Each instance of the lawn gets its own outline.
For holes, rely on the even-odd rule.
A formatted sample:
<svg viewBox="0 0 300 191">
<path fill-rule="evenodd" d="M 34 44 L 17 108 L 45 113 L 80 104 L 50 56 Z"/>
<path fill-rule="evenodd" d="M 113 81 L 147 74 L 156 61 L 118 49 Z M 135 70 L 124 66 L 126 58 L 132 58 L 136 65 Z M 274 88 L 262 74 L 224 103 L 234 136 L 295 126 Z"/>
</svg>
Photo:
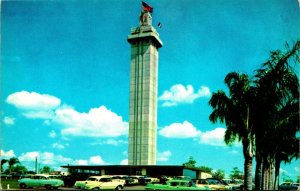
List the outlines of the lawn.
<svg viewBox="0 0 300 191">
<path fill-rule="evenodd" d="M 9 185 L 9 189 L 18 189 L 19 187 L 18 183 L 16 179 L 5 179 L 1 178 L 1 183 L 2 189 L 6 189 L 8 188 L 7 186 Z"/>
</svg>

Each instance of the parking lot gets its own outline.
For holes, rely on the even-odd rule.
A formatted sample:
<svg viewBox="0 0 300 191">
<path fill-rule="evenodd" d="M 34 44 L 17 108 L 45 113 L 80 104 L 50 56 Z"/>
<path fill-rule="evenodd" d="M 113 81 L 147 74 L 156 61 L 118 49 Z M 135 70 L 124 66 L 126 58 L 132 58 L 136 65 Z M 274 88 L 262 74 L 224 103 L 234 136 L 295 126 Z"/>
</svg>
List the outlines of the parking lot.
<svg viewBox="0 0 300 191">
<path fill-rule="evenodd" d="M 17 179 L 1 179 L 1 186 L 2 184 L 1 190 L 23 190 L 25 189 L 20 189 L 18 183 L 17 184 Z M 141 185 L 133 185 L 131 186 L 126 186 L 125 185 L 124 190 L 144 190 L 145 186 Z M 60 187 L 59 190 L 79 190 L 81 189 L 76 189 L 72 187 Z M 36 187 L 38 188 L 34 188 L 26 189 L 27 190 L 46 190 L 45 187 Z"/>
</svg>

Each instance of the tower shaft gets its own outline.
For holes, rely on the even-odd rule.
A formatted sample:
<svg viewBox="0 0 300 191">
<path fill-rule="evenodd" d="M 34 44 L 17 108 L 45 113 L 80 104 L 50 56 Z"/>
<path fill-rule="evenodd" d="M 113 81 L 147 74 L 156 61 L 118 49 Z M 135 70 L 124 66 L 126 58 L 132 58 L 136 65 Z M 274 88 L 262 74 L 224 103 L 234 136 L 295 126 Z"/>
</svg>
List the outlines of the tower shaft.
<svg viewBox="0 0 300 191">
<path fill-rule="evenodd" d="M 128 165 L 152 165 L 156 164 L 156 149 L 157 115 L 157 97 L 158 63 L 158 49 L 163 45 L 155 29 L 148 23 L 151 21 L 151 17 L 150 13 L 146 12 L 141 14 L 140 19 L 144 18 L 139 27 L 135 27 L 131 29 L 131 33 L 128 37 L 128 41 L 131 45 L 130 79 L 130 106 L 129 129 L 128 158 Z"/>
</svg>

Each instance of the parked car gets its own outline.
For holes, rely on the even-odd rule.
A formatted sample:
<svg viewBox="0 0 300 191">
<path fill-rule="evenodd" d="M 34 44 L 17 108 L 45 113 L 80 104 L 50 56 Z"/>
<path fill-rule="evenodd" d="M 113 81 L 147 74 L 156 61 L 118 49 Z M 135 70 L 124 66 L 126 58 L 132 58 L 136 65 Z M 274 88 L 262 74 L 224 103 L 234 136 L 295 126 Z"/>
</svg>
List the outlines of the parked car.
<svg viewBox="0 0 300 191">
<path fill-rule="evenodd" d="M 239 190 L 243 187 L 244 183 L 244 181 L 239 179 L 222 179 L 222 181 L 224 181 L 228 186 L 231 190 Z"/>
<path fill-rule="evenodd" d="M 1 179 L 11 179 L 12 177 L 12 175 L 8 174 L 2 174 L 1 172 Z"/>
<path fill-rule="evenodd" d="M 209 188 L 209 184 L 208 181 L 205 179 L 193 179 L 193 181 L 196 185 L 197 186 L 200 188 L 205 189 L 211 189 Z"/>
<path fill-rule="evenodd" d="M 281 183 L 279 186 L 279 190 L 298 190 L 300 187 L 299 188 L 300 183 L 285 182 Z"/>
<path fill-rule="evenodd" d="M 113 175 L 111 176 L 113 181 L 117 181 L 122 182 L 123 186 L 126 184 L 126 180 L 128 176 L 126 175 Z"/>
<path fill-rule="evenodd" d="M 203 187 L 207 187 L 212 190 L 231 190 L 231 186 L 228 185 L 223 181 L 219 179 L 212 178 L 209 178 L 205 179 L 193 179 L 193 180 L 197 186 L 203 188 Z"/>
<path fill-rule="evenodd" d="M 26 178 L 21 178 L 23 179 L 18 180 L 19 187 L 22 189 L 28 188 L 31 187 L 47 187 L 45 188 L 50 189 L 52 188 L 56 189 L 59 187 L 64 186 L 64 182 L 63 181 L 58 179 L 52 178 L 48 175 L 42 174 L 37 174 Z"/>
<path fill-rule="evenodd" d="M 197 187 L 193 181 L 189 180 L 184 180 L 172 179 L 174 180 L 169 180 L 164 184 L 153 184 L 151 183 L 146 185 L 145 189 L 148 190 L 207 190 L 208 188 L 205 189 Z"/>
<path fill-rule="evenodd" d="M 87 180 L 81 181 L 77 181 L 75 182 L 74 187 L 80 189 L 84 187 L 85 185 L 86 184 L 93 181 L 99 181 L 101 177 L 102 176 L 91 176 L 86 179 Z"/>
<path fill-rule="evenodd" d="M 138 181 L 140 185 L 147 185 L 149 183 L 158 183 L 161 181 L 157 178 L 146 176 L 141 176 L 143 177 L 139 177 Z"/>
<path fill-rule="evenodd" d="M 293 183 L 291 186 L 293 190 L 300 190 L 300 183 Z"/>
<path fill-rule="evenodd" d="M 112 179 L 112 176 L 91 176 L 85 181 L 76 181 L 75 185 L 75 188 L 90 190 L 115 190 L 120 190 L 124 188 L 124 182 L 122 181 L 116 181 Z"/>
</svg>

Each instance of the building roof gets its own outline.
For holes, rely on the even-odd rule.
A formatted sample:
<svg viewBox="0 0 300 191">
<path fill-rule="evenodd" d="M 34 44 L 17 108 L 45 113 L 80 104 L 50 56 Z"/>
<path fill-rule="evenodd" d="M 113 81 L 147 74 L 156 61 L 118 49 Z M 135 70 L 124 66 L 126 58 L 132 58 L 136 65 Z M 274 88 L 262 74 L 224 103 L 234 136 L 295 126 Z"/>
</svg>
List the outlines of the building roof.
<svg viewBox="0 0 300 191">
<path fill-rule="evenodd" d="M 199 169 L 191 167 L 189 167 L 181 165 L 65 165 L 60 167 L 65 168 L 74 169 L 91 170 L 96 170 L 108 168 L 169 168 L 186 169 L 195 170 L 199 170 Z"/>
</svg>

